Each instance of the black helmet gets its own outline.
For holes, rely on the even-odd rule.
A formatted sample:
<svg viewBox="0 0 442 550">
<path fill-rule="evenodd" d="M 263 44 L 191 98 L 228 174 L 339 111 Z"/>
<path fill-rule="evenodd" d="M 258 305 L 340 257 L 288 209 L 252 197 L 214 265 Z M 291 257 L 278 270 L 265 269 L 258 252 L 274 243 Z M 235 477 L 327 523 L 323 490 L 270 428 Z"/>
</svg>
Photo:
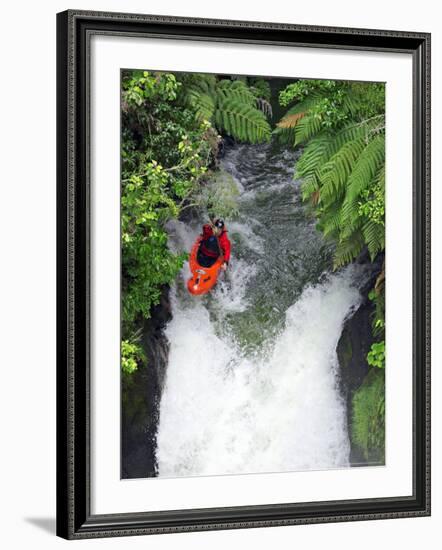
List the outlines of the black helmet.
<svg viewBox="0 0 442 550">
<path fill-rule="evenodd" d="M 214 223 L 215 227 L 220 228 L 220 229 L 224 228 L 224 224 L 225 225 L 223 220 L 221 219 L 216 219 Z"/>
</svg>

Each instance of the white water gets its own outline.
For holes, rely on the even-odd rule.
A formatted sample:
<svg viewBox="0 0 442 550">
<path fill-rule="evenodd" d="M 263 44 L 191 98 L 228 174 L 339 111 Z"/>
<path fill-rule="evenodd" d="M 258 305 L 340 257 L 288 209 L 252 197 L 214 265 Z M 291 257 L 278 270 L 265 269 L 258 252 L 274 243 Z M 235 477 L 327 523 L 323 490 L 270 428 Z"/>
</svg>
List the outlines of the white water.
<svg viewBox="0 0 442 550">
<path fill-rule="evenodd" d="M 268 146 L 242 146 L 233 150 L 222 162 L 238 183 L 242 211 L 239 220 L 229 223 L 230 236 L 234 238 L 229 284 L 222 280 L 208 297 L 191 297 L 183 285 L 189 274 L 187 263 L 171 294 L 173 317 L 166 330 L 170 348 L 165 387 L 161 397 L 156 454 L 159 477 L 292 471 L 349 467 L 350 446 L 347 432 L 346 407 L 338 388 L 336 347 L 345 319 L 360 303 L 358 287 L 363 277 L 360 267 L 352 266 L 336 274 L 320 277 L 324 263 L 321 237 L 295 197 L 292 170 L 287 169 L 295 160 L 293 152 L 274 153 Z M 201 226 L 172 222 L 168 226 L 171 246 L 178 251 L 190 249 Z M 301 281 L 317 281 L 314 287 Z"/>
<path fill-rule="evenodd" d="M 339 395 L 336 374 L 337 360 L 335 351 L 345 317 L 359 304 L 360 294 L 352 284 L 353 270 L 348 269 L 315 287 L 308 287 L 286 313 L 285 327 L 269 352 L 246 357 L 230 337 L 217 335 L 207 308 L 198 299 L 192 304 L 184 304 L 173 296 L 173 318 L 166 331 L 171 344 L 166 383 L 161 402 L 157 446 L 158 472 L 160 476 L 179 476 L 303 470 L 345 467 L 349 465 L 349 443 L 347 434 L 345 405 Z"/>
</svg>

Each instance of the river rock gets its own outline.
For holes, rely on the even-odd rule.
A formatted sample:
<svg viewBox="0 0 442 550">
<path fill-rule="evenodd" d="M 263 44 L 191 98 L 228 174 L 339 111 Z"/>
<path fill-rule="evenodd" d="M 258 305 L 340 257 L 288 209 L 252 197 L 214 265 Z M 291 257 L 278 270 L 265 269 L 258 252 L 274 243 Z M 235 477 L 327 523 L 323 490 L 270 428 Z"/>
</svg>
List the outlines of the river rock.
<svg viewBox="0 0 442 550">
<path fill-rule="evenodd" d="M 168 323 L 172 318 L 171 306 L 169 298 L 169 287 L 165 287 L 162 292 L 160 303 L 154 307 L 151 314 L 151 318 L 145 321 L 143 333 L 142 344 L 148 360 L 147 365 L 156 370 L 156 377 L 161 394 L 162 388 L 163 390 L 169 350 L 169 343 L 164 333 L 164 329 Z"/>
<path fill-rule="evenodd" d="M 363 299 L 359 307 L 345 322 L 336 350 L 338 358 L 341 392 L 346 402 L 348 431 L 351 441 L 352 425 L 352 398 L 356 390 L 360 387 L 368 373 L 369 367 L 367 360 L 367 355 L 374 340 L 372 323 L 375 312 L 375 307 L 372 301 L 368 299 L 368 294 L 374 286 L 376 279 L 381 271 L 384 258 L 384 254 L 379 254 L 375 262 L 370 266 L 371 274 L 361 291 Z M 351 442 L 350 461 L 352 465 L 362 465 L 367 462 Z M 364 263 L 370 258 L 363 256 L 357 259 L 357 263 Z"/>
<path fill-rule="evenodd" d="M 337 346 L 337 352 L 340 369 L 340 375 L 344 393 L 348 398 L 361 385 L 368 372 L 368 365 L 366 357 L 373 341 L 371 324 L 373 311 L 373 306 L 367 298 L 361 305 L 352 316 L 345 322 L 342 333 Z"/>
<path fill-rule="evenodd" d="M 122 478 L 142 478 L 156 476 L 155 442 L 159 413 L 159 406 L 164 383 L 168 357 L 169 343 L 164 333 L 164 328 L 172 317 L 169 296 L 169 288 L 164 286 L 160 303 L 153 308 L 150 319 L 144 322 L 141 344 L 147 357 L 147 365 L 138 368 L 129 378 L 123 381 L 122 432 Z"/>
</svg>

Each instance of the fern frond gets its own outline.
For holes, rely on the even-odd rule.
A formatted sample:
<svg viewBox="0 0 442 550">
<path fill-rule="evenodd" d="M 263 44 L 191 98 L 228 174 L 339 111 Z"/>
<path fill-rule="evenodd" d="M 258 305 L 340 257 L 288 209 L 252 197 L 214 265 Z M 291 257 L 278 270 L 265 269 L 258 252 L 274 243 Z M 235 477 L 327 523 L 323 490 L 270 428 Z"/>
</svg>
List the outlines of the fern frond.
<svg viewBox="0 0 442 550">
<path fill-rule="evenodd" d="M 334 262 L 335 269 L 354 260 L 366 245 L 372 259 L 385 247 L 383 194 L 385 173 L 385 114 L 382 99 L 382 90 L 380 86 L 373 92 L 367 93 L 367 85 L 350 84 L 339 87 L 335 96 L 330 96 L 328 86 L 323 87 L 323 91 L 294 105 L 278 123 L 274 133 L 286 141 L 291 139 L 294 146 L 306 144 L 296 165 L 294 179 L 301 179 L 302 200 L 310 199 L 313 205 L 317 207 L 318 227 L 324 235 L 337 241 Z M 339 112 L 330 111 L 331 116 L 327 118 L 329 105 Z"/>
<path fill-rule="evenodd" d="M 371 126 L 368 122 L 359 124 L 350 124 L 334 134 L 324 131 L 309 141 L 303 152 L 303 153 L 296 166 L 297 177 L 305 177 L 314 172 L 322 168 L 322 166 L 348 142 L 362 139 L 367 140 Z"/>
<path fill-rule="evenodd" d="M 303 113 L 307 112 L 313 108 L 317 101 L 317 96 L 311 96 L 293 105 L 288 109 L 283 118 L 294 114 Z"/>
<path fill-rule="evenodd" d="M 243 81 L 239 81 L 221 80 L 217 87 L 216 91 L 218 98 L 217 98 L 219 102 L 230 99 L 252 106 L 256 105 L 256 99 L 254 95 Z"/>
<path fill-rule="evenodd" d="M 340 148 L 320 170 L 320 178 L 322 183 L 321 192 L 321 197 L 323 202 L 331 202 L 343 198 L 346 188 L 347 181 L 361 153 L 365 147 L 365 143 L 363 139 L 359 139 L 348 141 Z"/>
<path fill-rule="evenodd" d="M 372 261 L 373 261 L 379 252 L 385 249 L 385 230 L 382 225 L 369 220 L 365 224 L 362 228 L 362 232 Z"/>
<path fill-rule="evenodd" d="M 276 126 L 273 132 L 276 135 L 280 142 L 292 144 L 295 142 L 295 127 L 297 123 L 314 105 L 317 101 L 317 97 L 309 97 L 289 108 L 281 120 Z M 292 122 L 296 122 L 295 124 L 289 125 L 284 124 L 280 125 L 286 118 L 290 118 Z M 296 119 L 295 119 L 294 115 L 300 115 L 303 114 Z"/>
<path fill-rule="evenodd" d="M 286 129 L 289 128 L 294 128 L 300 119 L 304 116 L 305 116 L 305 113 L 301 112 L 300 113 L 296 113 L 287 115 L 282 118 L 281 121 L 276 124 L 277 127 Z"/>
<path fill-rule="evenodd" d="M 359 214 L 350 220 L 343 215 L 342 206 L 341 208 L 341 227 L 340 238 L 343 240 L 350 238 L 353 234 L 359 231 L 360 232 L 363 226 L 364 220 Z"/>
<path fill-rule="evenodd" d="M 215 104 L 214 100 L 212 96 L 206 93 L 199 93 L 195 90 L 189 91 L 189 96 L 188 103 L 192 106 L 195 111 L 195 114 L 198 121 L 206 120 L 210 120 L 214 113 L 215 108 Z"/>
<path fill-rule="evenodd" d="M 217 83 L 217 79 L 216 79 L 215 75 L 207 74 L 194 74 L 193 77 L 193 81 L 190 88 L 196 89 L 202 93 L 207 93 L 213 95 L 215 91 Z"/>
<path fill-rule="evenodd" d="M 323 132 L 311 140 L 304 149 L 302 155 L 298 161 L 295 168 L 295 177 L 300 178 L 302 177 L 307 178 L 313 175 L 317 172 L 319 172 L 319 168 L 329 159 L 330 153 L 330 142 L 334 139 L 331 135 Z"/>
<path fill-rule="evenodd" d="M 335 250 L 334 257 L 334 269 L 341 267 L 349 263 L 355 259 L 361 252 L 364 246 L 364 240 L 362 235 L 359 231 L 347 239 L 339 243 L 338 244 Z"/>
<path fill-rule="evenodd" d="M 351 200 L 356 199 L 360 194 L 374 179 L 381 166 L 385 161 L 385 138 L 384 134 L 378 134 L 370 141 L 362 152 L 348 181 L 348 195 Z"/>
<path fill-rule="evenodd" d="M 348 113 L 352 117 L 356 117 L 361 108 L 361 101 L 364 101 L 364 98 L 359 90 L 351 86 L 347 91 L 343 98 L 342 104 L 342 108 L 344 112 Z"/>
<path fill-rule="evenodd" d="M 320 225 L 323 232 L 325 236 L 337 236 L 339 232 L 341 225 L 341 215 L 340 204 L 335 204 L 327 210 L 321 215 L 320 221 Z"/>
<path fill-rule="evenodd" d="M 320 118 L 314 115 L 307 114 L 300 119 L 294 128 L 295 138 L 294 143 L 294 147 L 301 144 L 311 139 L 321 131 L 322 127 Z"/>
<path fill-rule="evenodd" d="M 220 103 L 215 113 L 215 120 L 218 127 L 223 129 L 231 136 L 241 141 L 248 141 L 252 143 L 257 143 L 270 140 L 271 131 L 270 127 L 264 114 L 256 108 L 228 98 Z"/>
<path fill-rule="evenodd" d="M 215 88 L 216 90 L 216 79 L 214 75 L 196 74 L 192 76 L 190 84 L 185 87 L 183 97 L 184 104 L 195 110 L 196 118 L 200 121 L 205 119 L 210 120 L 214 114 L 216 99 Z"/>
<path fill-rule="evenodd" d="M 312 194 L 319 192 L 320 188 L 320 182 L 317 177 L 316 174 L 312 173 L 305 177 L 302 182 L 301 185 L 302 200 L 306 200 L 310 198 Z M 319 197 L 316 198 L 317 202 L 319 202 Z"/>
<path fill-rule="evenodd" d="M 353 171 L 348 178 L 346 195 L 342 206 L 343 218 L 348 225 L 353 225 L 355 221 L 359 216 L 358 209 L 358 200 L 362 192 L 370 186 L 376 184 L 375 179 L 385 160 L 385 140 L 383 134 L 379 134 L 371 140 L 362 152 L 355 166 Z"/>
</svg>

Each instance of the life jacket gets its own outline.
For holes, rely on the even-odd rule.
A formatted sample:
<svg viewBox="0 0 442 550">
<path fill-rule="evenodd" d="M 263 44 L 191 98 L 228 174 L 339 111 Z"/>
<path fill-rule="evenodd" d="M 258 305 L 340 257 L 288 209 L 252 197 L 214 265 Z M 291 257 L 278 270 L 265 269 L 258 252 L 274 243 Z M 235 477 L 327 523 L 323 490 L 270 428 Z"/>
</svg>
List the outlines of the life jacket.
<svg viewBox="0 0 442 550">
<path fill-rule="evenodd" d="M 205 239 L 203 235 L 199 250 L 200 253 L 207 257 L 214 258 L 218 258 L 220 254 L 220 249 L 217 238 L 213 234 Z"/>
</svg>

